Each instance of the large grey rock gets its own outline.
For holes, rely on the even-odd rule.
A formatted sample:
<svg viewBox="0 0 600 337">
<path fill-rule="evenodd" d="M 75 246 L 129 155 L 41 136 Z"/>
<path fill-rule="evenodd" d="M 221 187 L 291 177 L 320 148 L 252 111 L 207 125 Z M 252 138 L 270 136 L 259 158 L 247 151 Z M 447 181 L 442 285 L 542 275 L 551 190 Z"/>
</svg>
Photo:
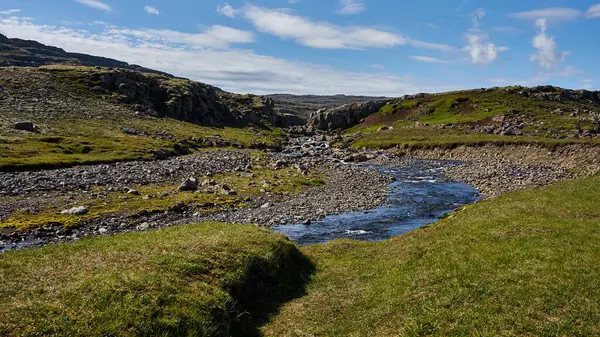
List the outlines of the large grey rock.
<svg viewBox="0 0 600 337">
<path fill-rule="evenodd" d="M 179 187 L 179 190 L 182 191 L 196 191 L 198 188 L 198 182 L 197 178 L 193 177 L 189 177 L 191 178 L 188 178 L 184 181 L 182 183 Z"/>
</svg>

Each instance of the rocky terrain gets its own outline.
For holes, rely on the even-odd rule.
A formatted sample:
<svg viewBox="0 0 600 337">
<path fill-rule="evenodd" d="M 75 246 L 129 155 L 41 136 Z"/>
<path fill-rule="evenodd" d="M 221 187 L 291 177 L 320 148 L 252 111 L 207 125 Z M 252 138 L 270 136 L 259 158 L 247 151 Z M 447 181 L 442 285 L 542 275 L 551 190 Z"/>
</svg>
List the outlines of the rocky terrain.
<svg viewBox="0 0 600 337">
<path fill-rule="evenodd" d="M 249 150 L 211 151 L 160 161 L 84 166 L 49 171 L 0 173 L 0 222 L 5 224 L 0 231 L 0 240 L 5 248 L 17 248 L 22 243 L 37 245 L 60 241 L 75 241 L 87 236 L 143 230 L 210 220 L 238 223 L 253 223 L 263 226 L 298 223 L 308 224 L 327 215 L 373 208 L 387 201 L 387 187 L 391 178 L 364 164 L 398 168 L 414 164 L 415 157 L 463 161 L 461 165 L 449 165 L 446 171 L 448 181 L 464 182 L 480 189 L 485 197 L 493 197 L 511 191 L 543 186 L 559 181 L 596 173 L 600 168 L 600 150 L 592 145 L 574 145 L 552 150 L 542 147 L 459 147 L 452 150 L 416 150 L 410 154 L 331 147 L 331 142 L 339 142 L 342 136 L 319 136 L 290 139 L 284 151 L 265 153 Z M 27 229 L 21 229 L 5 225 L 43 213 L 50 219 L 60 212 L 71 214 L 67 219 L 108 208 L 69 226 L 59 221 L 52 221 Z M 305 179 L 307 186 L 290 190 L 290 181 Z M 125 201 L 137 207 L 151 202 L 156 206 L 129 209 Z M 107 207 L 115 200 L 124 200 L 121 208 Z"/>
</svg>

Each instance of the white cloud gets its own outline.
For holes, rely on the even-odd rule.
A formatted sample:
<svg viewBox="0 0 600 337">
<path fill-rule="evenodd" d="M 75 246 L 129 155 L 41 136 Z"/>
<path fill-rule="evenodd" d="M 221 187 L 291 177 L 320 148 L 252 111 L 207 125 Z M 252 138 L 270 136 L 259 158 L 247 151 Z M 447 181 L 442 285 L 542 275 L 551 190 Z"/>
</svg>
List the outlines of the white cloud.
<svg viewBox="0 0 600 337">
<path fill-rule="evenodd" d="M 587 12 L 586 15 L 588 18 L 600 18 L 600 3 L 596 4 L 591 6 L 590 7 Z"/>
<path fill-rule="evenodd" d="M 553 37 L 546 34 L 547 27 L 547 23 L 545 19 L 539 19 L 536 23 L 539 30 L 537 35 L 534 38 L 532 42 L 533 47 L 538 51 L 530 57 L 530 61 L 538 61 L 542 67 L 548 70 L 552 68 L 555 64 L 564 60 L 569 53 L 570 52 L 559 52 L 557 49 L 557 45 Z"/>
<path fill-rule="evenodd" d="M 249 4 L 244 7 L 243 11 L 244 15 L 259 31 L 272 34 L 282 38 L 294 39 L 299 44 L 313 48 L 330 49 L 362 49 L 370 47 L 381 48 L 387 48 L 402 45 L 410 45 L 432 49 L 443 50 L 453 50 L 450 46 L 443 44 L 436 44 L 415 40 L 390 32 L 372 28 L 355 26 L 343 27 L 324 22 L 315 22 L 303 17 L 290 14 L 286 11 L 259 7 Z"/>
<path fill-rule="evenodd" d="M 550 21 L 568 21 L 577 19 L 583 15 L 583 12 L 576 9 L 570 8 L 554 7 L 552 8 L 548 8 L 529 11 L 520 12 L 511 14 L 510 16 L 517 19 L 534 20 L 542 19 L 543 18 Z"/>
<path fill-rule="evenodd" d="M 259 94 L 281 92 L 304 94 L 312 93 L 323 94 L 360 94 L 380 96 L 399 96 L 409 93 L 454 90 L 457 86 L 443 86 L 437 82 L 432 86 L 429 81 L 422 81 L 427 85 L 422 85 L 410 77 L 393 75 L 385 72 L 372 72 L 340 71 L 328 66 L 293 61 L 257 54 L 253 51 L 237 50 L 220 50 L 199 48 L 197 39 L 191 39 L 191 34 L 173 31 L 155 31 L 133 30 L 120 27 L 109 26 L 101 33 L 92 33 L 88 31 L 60 26 L 42 25 L 12 17 L 0 19 L 0 32 L 11 37 L 36 40 L 42 43 L 59 47 L 69 51 L 108 57 L 164 71 L 221 87 L 226 90 L 237 92 L 249 92 Z M 222 34 L 212 34 L 213 38 L 223 39 Z M 206 45 L 219 45 L 220 41 L 214 41 Z M 220 30 L 216 27 L 213 32 Z"/>
<path fill-rule="evenodd" d="M 289 5 L 290 4 L 294 4 L 300 2 L 300 0 L 288 0 Z"/>
<path fill-rule="evenodd" d="M 99 9 L 107 12 L 112 10 L 110 6 L 100 1 L 96 0 L 74 0 L 74 1 L 92 8 Z"/>
<path fill-rule="evenodd" d="M 581 89 L 589 90 L 593 90 L 595 86 L 596 80 L 588 79 L 583 79 L 581 80 L 580 81 L 580 85 Z"/>
<path fill-rule="evenodd" d="M 9 15 L 14 14 L 20 12 L 20 9 L 8 9 L 10 10 L 6 10 L 0 11 L 0 15 Z"/>
<path fill-rule="evenodd" d="M 472 63 L 479 65 L 486 65 L 494 61 L 497 57 L 498 53 L 509 50 L 507 47 L 499 47 L 490 41 L 489 35 L 481 30 L 479 21 L 484 18 L 486 12 L 482 9 L 478 9 L 472 16 L 473 26 L 467 34 L 466 33 L 467 44 L 463 49 L 469 53 Z"/>
<path fill-rule="evenodd" d="M 118 28 L 111 27 L 106 29 L 105 33 L 113 38 L 117 37 L 124 40 L 141 40 L 147 42 L 166 44 L 176 44 L 183 45 L 189 48 L 206 48 L 223 49 L 228 48 L 230 44 L 239 43 L 250 43 L 254 42 L 254 34 L 251 32 L 218 25 L 215 25 L 199 34 L 181 32 L 170 30 L 147 29 L 141 30 Z"/>
<path fill-rule="evenodd" d="M 233 18 L 237 15 L 238 11 L 228 4 L 227 3 L 223 6 L 218 6 L 216 10 L 216 12 L 223 15 L 228 17 Z"/>
<path fill-rule="evenodd" d="M 147 13 L 155 15 L 159 15 L 160 13 L 160 12 L 157 8 L 150 6 L 145 6 L 144 9 Z"/>
<path fill-rule="evenodd" d="M 353 15 L 358 14 L 366 10 L 366 6 L 363 3 L 356 0 L 340 0 L 340 3 L 341 7 L 338 11 L 339 14 L 346 15 Z"/>
<path fill-rule="evenodd" d="M 379 64 L 371 64 L 371 67 L 375 69 L 385 69 L 385 67 L 383 65 Z"/>
<path fill-rule="evenodd" d="M 433 57 L 423 56 L 409 56 L 409 58 L 410 58 L 417 61 L 428 63 L 447 64 L 453 63 L 450 61 L 441 59 Z"/>
</svg>

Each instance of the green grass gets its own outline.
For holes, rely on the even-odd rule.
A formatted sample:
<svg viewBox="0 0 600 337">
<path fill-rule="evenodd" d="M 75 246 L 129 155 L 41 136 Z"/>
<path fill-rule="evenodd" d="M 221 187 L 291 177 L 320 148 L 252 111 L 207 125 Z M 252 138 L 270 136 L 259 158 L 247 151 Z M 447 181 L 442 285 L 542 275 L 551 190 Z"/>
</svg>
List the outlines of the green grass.
<svg viewBox="0 0 600 337">
<path fill-rule="evenodd" d="M 169 118 L 108 118 L 101 120 L 63 119 L 56 121 L 46 121 L 51 134 L 35 136 L 0 136 L 0 171 L 60 167 L 85 164 L 106 163 L 127 160 L 143 160 L 152 159 L 152 150 L 165 149 L 177 155 L 180 141 L 186 141 L 189 148 L 204 148 L 203 139 L 219 138 L 233 146 L 249 148 L 276 147 L 281 143 L 281 129 L 236 128 L 228 127 L 221 128 L 202 126 Z M 173 139 L 164 139 L 124 134 L 122 128 L 130 128 L 146 132 L 151 135 L 156 131 L 167 132 Z"/>
<path fill-rule="evenodd" d="M 0 295 L 2 302 L 0 309 L 0 334 L 4 336 L 78 335 L 95 336 L 250 336 L 258 334 L 257 328 L 284 300 L 300 295 L 312 267 L 295 246 L 282 236 L 254 226 L 229 225 L 218 223 L 205 223 L 196 225 L 181 226 L 155 231 L 119 235 L 107 238 L 87 239 L 75 244 L 61 244 L 38 249 L 0 254 Z"/>
<path fill-rule="evenodd" d="M 419 98 L 406 100 L 398 99 L 381 108 L 378 114 L 389 117 L 389 125 L 398 126 L 407 126 L 412 125 L 416 122 L 439 125 L 444 124 L 487 124 L 492 117 L 499 115 L 517 115 L 531 124 L 523 130 L 532 135 L 547 137 L 551 135 L 567 136 L 570 131 L 578 127 L 584 130 L 591 130 L 597 128 L 596 124 L 588 119 L 589 115 L 586 111 L 598 111 L 598 107 L 588 102 L 568 101 L 546 101 L 533 97 L 523 97 L 519 94 L 522 88 L 516 87 L 507 87 L 484 90 L 477 89 L 428 95 Z M 352 128 L 349 132 L 372 131 L 373 127 L 367 118 L 365 122 Z M 551 113 L 559 108 L 565 113 L 561 115 Z M 569 116 L 575 110 L 579 111 L 579 115 L 574 117 Z"/>
<path fill-rule="evenodd" d="M 470 206 L 431 226 L 383 242 L 375 243 L 340 240 L 304 248 L 303 252 L 317 265 L 317 272 L 307 288 L 307 295 L 286 304 L 281 311 L 262 331 L 269 336 L 522 336 L 591 336 L 600 334 L 600 266 L 597 262 L 600 251 L 600 176 L 560 183 L 547 188 L 509 194 Z"/>
<path fill-rule="evenodd" d="M 402 149 L 443 147 L 444 148 L 451 148 L 462 145 L 475 146 L 493 143 L 498 145 L 515 144 L 533 144 L 542 145 L 550 147 L 573 143 L 581 143 L 587 141 L 581 140 L 556 139 L 541 137 L 491 135 L 454 129 L 444 129 L 425 127 L 412 127 L 410 128 L 397 128 L 380 133 L 370 132 L 364 132 L 361 137 L 351 143 L 351 146 L 357 148 L 388 149 L 397 146 Z M 598 143 L 597 139 L 588 142 Z"/>
</svg>

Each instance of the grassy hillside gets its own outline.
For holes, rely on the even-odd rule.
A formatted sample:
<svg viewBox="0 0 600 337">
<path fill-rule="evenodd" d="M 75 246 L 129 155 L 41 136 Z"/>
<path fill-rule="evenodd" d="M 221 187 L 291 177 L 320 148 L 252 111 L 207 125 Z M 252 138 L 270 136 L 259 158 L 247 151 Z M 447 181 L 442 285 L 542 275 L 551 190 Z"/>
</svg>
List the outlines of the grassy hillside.
<svg viewBox="0 0 600 337">
<path fill-rule="evenodd" d="M 0 68 L 0 170 L 48 167 L 139 159 L 148 159 L 158 156 L 168 156 L 186 153 L 192 149 L 219 146 L 250 147 L 259 148 L 280 146 L 280 130 L 262 122 L 254 126 L 240 125 L 242 119 L 261 119 L 269 110 L 262 98 L 211 92 L 212 88 L 184 80 L 167 78 L 161 75 L 126 72 L 102 68 L 49 66 L 38 68 Z M 36 124 L 38 132 L 15 130 L 14 123 L 27 120 Z M 232 124 L 216 125 L 230 120 Z M 122 83 L 116 88 L 111 88 L 115 84 Z"/>
<path fill-rule="evenodd" d="M 358 125 L 346 131 L 348 133 L 362 132 L 360 139 L 356 142 L 355 146 L 388 147 L 399 145 L 409 145 L 429 141 L 433 144 L 438 143 L 471 143 L 483 140 L 498 141 L 528 141 L 548 138 L 557 139 L 597 139 L 600 128 L 600 95 L 596 92 L 569 90 L 548 86 L 534 88 L 512 87 L 470 90 L 437 94 L 423 94 L 403 97 L 392 101 L 378 112 L 367 117 Z M 383 132 L 376 132 L 383 126 L 394 128 Z"/>
<path fill-rule="evenodd" d="M 308 294 L 285 305 L 281 313 L 262 330 L 269 336 L 451 336 L 483 335 L 524 336 L 590 336 L 600 334 L 600 265 L 596 262 L 600 252 L 600 210 L 598 206 L 600 176 L 560 183 L 547 188 L 511 194 L 479 203 L 452 215 L 436 224 L 384 242 L 374 243 L 343 240 L 307 247 L 303 250 L 317 266 L 317 272 L 308 287 Z"/>
<path fill-rule="evenodd" d="M 0 294 L 2 301 L 0 308 L 0 333 L 4 336 L 64 335 L 109 336 L 231 336 L 251 336 L 257 333 L 256 327 L 284 300 L 301 294 L 304 283 L 313 268 L 295 246 L 281 236 L 254 226 L 229 225 L 217 223 L 204 223 L 149 232 L 120 235 L 107 238 L 85 240 L 75 244 L 48 246 L 41 249 L 0 254 Z"/>
</svg>

